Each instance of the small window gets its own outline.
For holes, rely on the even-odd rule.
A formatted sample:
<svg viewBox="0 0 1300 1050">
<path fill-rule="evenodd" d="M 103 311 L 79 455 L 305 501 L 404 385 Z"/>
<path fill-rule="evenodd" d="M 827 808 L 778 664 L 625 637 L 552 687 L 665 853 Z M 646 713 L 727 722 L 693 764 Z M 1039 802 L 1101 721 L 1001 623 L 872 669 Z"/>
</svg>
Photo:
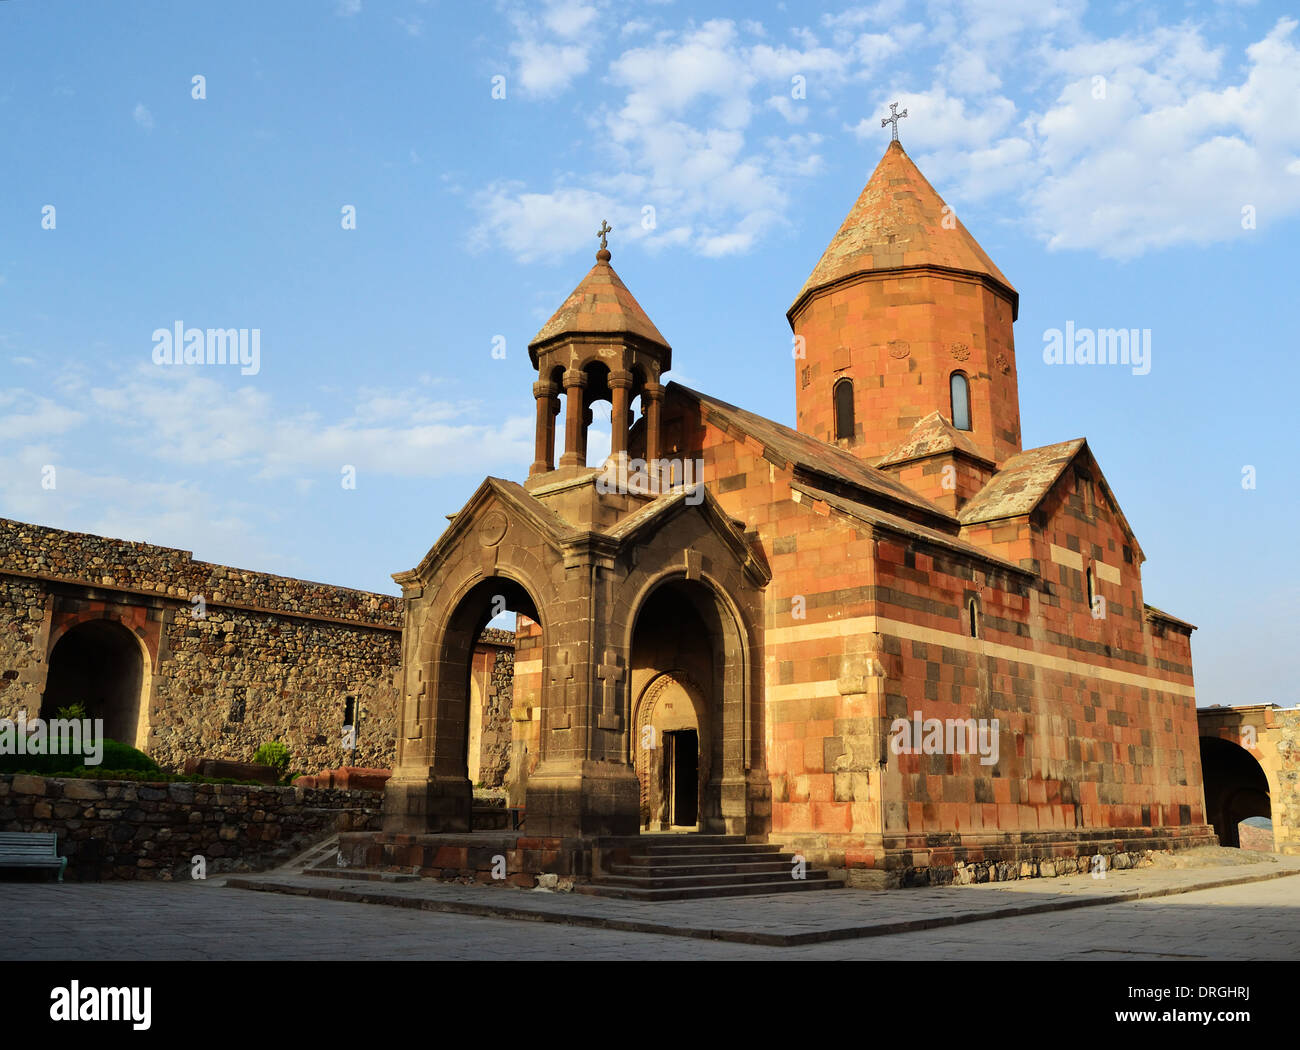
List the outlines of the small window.
<svg viewBox="0 0 1300 1050">
<path fill-rule="evenodd" d="M 968 603 L 968 623 L 970 636 L 973 638 L 979 638 L 979 625 L 978 604 L 976 599 L 973 596 Z"/>
<path fill-rule="evenodd" d="M 845 378 L 838 381 L 834 387 L 835 433 L 837 440 L 854 438 L 855 428 L 853 394 L 853 385 L 851 379 Z"/>
<path fill-rule="evenodd" d="M 969 384 L 967 377 L 959 372 L 954 372 L 951 377 L 950 383 L 951 395 L 952 419 L 953 425 L 957 430 L 971 431 Z"/>
<path fill-rule="evenodd" d="M 1093 567 L 1089 566 L 1086 572 L 1087 602 L 1090 610 L 1095 608 L 1095 580 Z"/>
</svg>

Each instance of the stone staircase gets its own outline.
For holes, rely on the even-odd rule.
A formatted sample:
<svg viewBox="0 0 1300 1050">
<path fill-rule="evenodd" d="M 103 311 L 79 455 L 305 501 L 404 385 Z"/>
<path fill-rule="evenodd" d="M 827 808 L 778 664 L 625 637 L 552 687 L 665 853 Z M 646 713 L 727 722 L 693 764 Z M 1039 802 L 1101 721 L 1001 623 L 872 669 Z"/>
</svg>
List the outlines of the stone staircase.
<svg viewBox="0 0 1300 1050">
<path fill-rule="evenodd" d="M 841 888 L 844 882 L 831 879 L 826 872 L 807 868 L 802 879 L 794 879 L 794 854 L 781 852 L 778 845 L 747 843 L 743 836 L 690 834 L 666 835 L 601 842 L 602 853 L 613 859 L 606 862 L 603 871 L 588 882 L 575 885 L 574 892 L 613 898 L 650 901 L 698 899 L 820 890 Z"/>
</svg>

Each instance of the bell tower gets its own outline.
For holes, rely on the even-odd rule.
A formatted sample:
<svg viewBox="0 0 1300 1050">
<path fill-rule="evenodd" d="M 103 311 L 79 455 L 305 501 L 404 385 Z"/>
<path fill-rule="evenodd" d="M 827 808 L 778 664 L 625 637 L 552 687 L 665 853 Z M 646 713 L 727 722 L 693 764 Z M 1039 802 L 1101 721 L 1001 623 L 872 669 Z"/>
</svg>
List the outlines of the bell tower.
<svg viewBox="0 0 1300 1050">
<path fill-rule="evenodd" d="M 894 126 L 894 137 L 858 199 L 788 311 L 795 342 L 797 429 L 874 462 L 905 441 L 917 423 L 935 411 L 967 437 L 981 456 L 998 465 L 1022 449 L 1013 331 L 1019 295 L 914 164 L 897 139 L 897 120 L 906 110 L 882 121 Z"/>
<path fill-rule="evenodd" d="M 611 266 L 606 236 L 613 230 L 604 221 L 597 234 L 601 241 L 594 266 L 529 344 L 530 359 L 539 373 L 533 390 L 537 405 L 535 457 L 528 480 L 554 472 L 577 473 L 586 467 L 587 429 L 592 420 L 591 405 L 599 400 L 610 400 L 612 429 L 611 455 L 627 452 L 631 402 L 640 397 L 646 430 L 646 460 L 660 459 L 660 415 L 664 390 L 659 377 L 671 368 L 671 348 Z M 558 466 L 554 463 L 555 423 L 561 410 L 561 395 L 565 414 L 564 443 Z"/>
</svg>

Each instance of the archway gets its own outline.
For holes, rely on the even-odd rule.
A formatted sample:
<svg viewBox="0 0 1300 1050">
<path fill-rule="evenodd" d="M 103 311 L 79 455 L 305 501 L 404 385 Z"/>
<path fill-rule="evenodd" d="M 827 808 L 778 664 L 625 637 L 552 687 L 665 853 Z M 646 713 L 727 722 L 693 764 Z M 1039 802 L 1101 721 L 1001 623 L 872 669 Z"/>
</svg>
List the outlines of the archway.
<svg viewBox="0 0 1300 1050">
<path fill-rule="evenodd" d="M 47 720 L 55 718 L 59 709 L 79 703 L 85 707 L 87 718 L 103 720 L 104 737 L 135 747 L 140 746 L 143 684 L 145 680 L 144 654 L 140 642 L 129 629 L 111 619 L 85 621 L 68 629 L 57 641 L 50 654 L 46 684 L 41 703 L 41 717 Z"/>
<path fill-rule="evenodd" d="M 700 823 L 700 803 L 710 778 L 709 713 L 699 686 L 682 670 L 675 669 L 658 675 L 645 687 L 637 701 L 634 714 L 635 738 L 634 760 L 640 787 L 640 825 L 643 830 L 696 829 Z"/>
<path fill-rule="evenodd" d="M 1231 741 L 1216 737 L 1200 737 L 1200 747 L 1207 816 L 1223 846 L 1240 847 L 1238 824 L 1245 819 L 1258 816 L 1272 818 L 1268 779 L 1259 762 L 1246 749 Z"/>
<path fill-rule="evenodd" d="M 628 758 L 641 782 L 641 830 L 726 831 L 722 805 L 726 737 L 738 746 L 743 736 L 743 655 L 734 622 L 710 587 L 701 581 L 672 576 L 649 592 L 636 613 L 630 648 L 632 679 Z M 736 722 L 731 731 L 724 729 L 728 718 Z M 731 756 L 733 765 L 740 766 L 739 754 Z"/>
<path fill-rule="evenodd" d="M 475 681 L 477 645 L 489 623 L 508 611 L 535 623 L 541 622 L 536 605 L 526 589 L 515 581 L 499 575 L 483 579 L 463 595 L 447 619 L 441 641 L 434 653 L 434 677 L 437 684 L 436 731 L 433 765 L 442 776 L 463 780 L 465 794 L 469 796 L 460 817 L 450 819 L 442 830 L 473 830 L 473 785 L 481 756 L 470 757 L 471 744 L 483 741 L 485 722 L 491 715 L 488 693 Z M 511 766 L 505 777 L 511 794 L 524 792 L 520 779 L 527 780 L 526 747 L 515 746 L 520 742 L 511 741 Z M 502 827 L 504 805 L 501 814 L 480 813 L 480 826 Z M 473 703 L 477 691 L 480 703 Z"/>
</svg>

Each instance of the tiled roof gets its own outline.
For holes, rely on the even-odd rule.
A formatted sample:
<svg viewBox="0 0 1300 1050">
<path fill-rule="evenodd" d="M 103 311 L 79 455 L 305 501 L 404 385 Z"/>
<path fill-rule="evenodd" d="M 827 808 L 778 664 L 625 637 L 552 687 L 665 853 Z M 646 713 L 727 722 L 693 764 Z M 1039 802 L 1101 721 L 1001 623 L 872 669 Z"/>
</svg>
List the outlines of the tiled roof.
<svg viewBox="0 0 1300 1050">
<path fill-rule="evenodd" d="M 858 199 L 797 296 L 791 314 L 806 294 L 852 275 L 873 270 L 894 270 L 912 267 L 931 266 L 985 276 L 1006 290 L 1016 308 L 1018 293 L 917 168 L 897 141 L 889 146 Z"/>
<path fill-rule="evenodd" d="M 906 440 L 882 457 L 876 465 L 880 467 L 899 464 L 953 450 L 958 450 L 984 462 L 989 462 L 965 432 L 959 431 L 948 422 L 937 410 L 917 422 Z"/>
<path fill-rule="evenodd" d="M 1085 444 L 1084 438 L 1069 441 L 1024 451 L 1010 458 L 988 482 L 959 512 L 962 525 L 1029 514 L 1055 483 L 1068 464 Z"/>
<path fill-rule="evenodd" d="M 603 250 L 598 253 L 597 262 L 529 344 L 530 355 L 537 364 L 536 348 L 553 339 L 569 334 L 631 335 L 655 344 L 668 351 L 669 345 L 609 263 L 610 252 Z M 665 356 L 664 369 L 671 367 L 670 360 Z"/>
<path fill-rule="evenodd" d="M 668 388 L 699 402 L 712 422 L 722 421 L 728 431 L 738 431 L 759 441 L 770 455 L 783 462 L 848 484 L 896 503 L 924 512 L 945 523 L 957 524 L 954 517 L 891 476 L 875 468 L 865 461 L 827 443 L 756 414 L 676 383 L 671 383 Z"/>
</svg>

